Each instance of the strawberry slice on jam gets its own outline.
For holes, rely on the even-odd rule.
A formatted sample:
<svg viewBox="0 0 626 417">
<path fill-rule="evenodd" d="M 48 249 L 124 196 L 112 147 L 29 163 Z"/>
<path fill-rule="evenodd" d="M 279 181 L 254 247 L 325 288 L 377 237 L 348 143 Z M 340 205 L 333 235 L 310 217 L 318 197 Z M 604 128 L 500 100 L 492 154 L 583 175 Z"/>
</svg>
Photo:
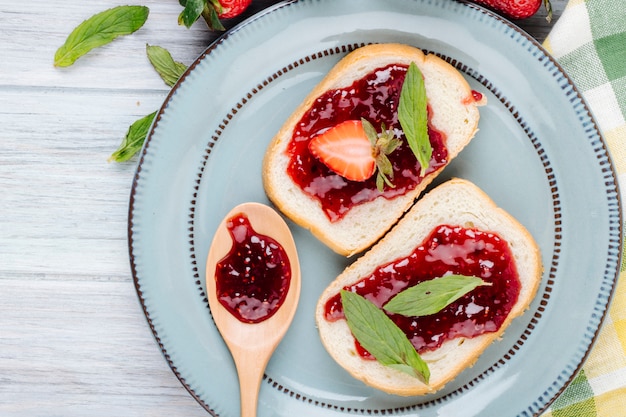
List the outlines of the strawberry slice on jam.
<svg viewBox="0 0 626 417">
<path fill-rule="evenodd" d="M 333 172 L 349 180 L 362 182 L 372 177 L 376 169 L 376 161 L 372 151 L 372 145 L 364 129 L 361 121 L 353 120 L 347 120 L 332 127 L 311 139 L 308 146 L 310 152 Z"/>
</svg>

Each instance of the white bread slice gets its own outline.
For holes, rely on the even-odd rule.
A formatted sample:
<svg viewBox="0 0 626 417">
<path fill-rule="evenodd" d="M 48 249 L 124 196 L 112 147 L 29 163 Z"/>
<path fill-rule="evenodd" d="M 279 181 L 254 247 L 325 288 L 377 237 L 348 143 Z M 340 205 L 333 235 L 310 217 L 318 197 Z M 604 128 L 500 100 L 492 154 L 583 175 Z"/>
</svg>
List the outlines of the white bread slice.
<svg viewBox="0 0 626 417">
<path fill-rule="evenodd" d="M 477 106 L 485 104 L 486 99 L 476 101 L 467 82 L 455 68 L 435 55 L 426 55 L 418 48 L 400 44 L 376 44 L 362 47 L 350 53 L 342 59 L 310 93 L 288 119 L 269 145 L 263 162 L 263 178 L 265 190 L 269 198 L 284 214 L 303 227 L 309 229 L 319 239 L 339 254 L 349 256 L 362 251 L 372 245 L 392 226 L 443 168 L 427 175 L 413 191 L 390 200 L 381 197 L 355 207 L 338 222 L 330 222 L 318 203 L 307 195 L 294 183 L 286 172 L 289 158 L 285 151 L 296 125 L 318 96 L 329 90 L 346 87 L 377 69 L 395 63 L 407 65 L 414 61 L 423 73 L 429 106 L 432 110 L 431 124 L 445 135 L 448 154 L 448 163 L 468 144 L 478 129 L 479 113 Z"/>
<path fill-rule="evenodd" d="M 527 309 L 537 290 L 542 276 L 542 268 L 539 248 L 529 232 L 511 216 L 499 207 L 479 188 L 466 180 L 452 179 L 424 195 L 398 224 L 372 248 L 340 274 L 321 295 L 316 308 L 316 319 L 322 343 L 333 358 L 352 375 L 366 384 L 392 394 L 407 396 L 427 394 L 439 390 L 466 368 L 474 363 L 485 349 L 495 340 L 500 338 L 511 321 Z M 371 274 L 376 267 L 407 255 L 420 245 L 436 226 L 443 224 L 457 225 L 476 228 L 483 231 L 494 232 L 508 243 L 517 266 L 521 287 L 518 300 L 499 330 L 472 338 L 457 338 L 446 341 L 437 349 L 423 353 L 422 357 L 428 364 L 431 374 L 429 386 L 420 380 L 381 364 L 374 360 L 363 360 L 356 351 L 354 339 L 344 319 L 331 322 L 324 319 L 325 303 L 343 288 Z"/>
</svg>

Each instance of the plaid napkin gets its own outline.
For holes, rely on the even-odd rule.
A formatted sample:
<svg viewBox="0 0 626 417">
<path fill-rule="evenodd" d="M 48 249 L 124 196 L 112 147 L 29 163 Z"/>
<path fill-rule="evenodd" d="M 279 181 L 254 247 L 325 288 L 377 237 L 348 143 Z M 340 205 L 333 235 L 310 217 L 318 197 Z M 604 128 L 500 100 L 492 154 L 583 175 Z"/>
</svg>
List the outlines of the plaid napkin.
<svg viewBox="0 0 626 417">
<path fill-rule="evenodd" d="M 610 150 L 622 188 L 622 202 L 626 201 L 626 124 L 626 0 L 570 0 L 564 12 L 554 26 L 544 45 L 570 76 L 584 96 L 594 115 Z M 569 386 L 542 417 L 626 417 L 626 275 L 626 265 L 622 262 L 621 273 L 612 304 L 598 339 L 581 371 Z"/>
</svg>

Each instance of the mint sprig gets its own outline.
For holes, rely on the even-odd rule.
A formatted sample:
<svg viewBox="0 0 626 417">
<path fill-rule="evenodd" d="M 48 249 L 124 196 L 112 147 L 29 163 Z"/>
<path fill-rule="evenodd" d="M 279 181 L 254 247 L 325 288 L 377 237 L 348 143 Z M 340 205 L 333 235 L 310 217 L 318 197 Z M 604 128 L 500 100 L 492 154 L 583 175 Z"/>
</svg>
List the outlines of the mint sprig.
<svg viewBox="0 0 626 417">
<path fill-rule="evenodd" d="M 387 316 L 384 311 L 360 295 L 343 289 L 340 294 L 347 323 L 355 339 L 380 363 L 421 379 L 428 384 L 430 373 L 427 363 L 423 360 L 404 332 Z M 492 285 L 477 277 L 454 274 L 422 282 L 406 289 L 396 295 L 384 306 L 384 310 L 409 317 L 417 317 L 435 314 L 464 295 L 481 285 Z"/>
<path fill-rule="evenodd" d="M 420 175 L 423 176 L 428 168 L 432 154 L 432 148 L 428 133 L 428 126 L 427 103 L 426 91 L 423 77 L 421 71 L 415 63 L 411 62 L 408 68 L 401 91 L 398 109 L 398 118 L 410 148 L 412 150 L 421 166 L 421 171 Z"/>
<path fill-rule="evenodd" d="M 414 286 L 408 288 L 399 293 L 388 301 L 383 308 L 387 311 L 391 313 L 399 314 L 410 317 L 420 317 L 435 314 L 479 286 L 492 284 L 483 281 L 482 279 L 477 277 L 454 274 L 421 282 Z"/>
<path fill-rule="evenodd" d="M 398 109 L 398 119 L 410 148 L 420 164 L 420 175 L 424 176 L 429 166 L 432 155 L 432 147 L 428 133 L 428 120 L 426 91 L 423 77 L 421 71 L 415 63 L 411 62 L 407 70 L 400 94 Z M 387 130 L 383 124 L 381 128 L 382 132 L 378 134 L 370 122 L 362 118 L 362 125 L 373 147 L 373 152 L 376 160 L 377 172 L 376 184 L 378 190 L 382 192 L 385 185 L 393 188 L 393 167 L 388 157 L 401 143 L 392 130 Z"/>
<path fill-rule="evenodd" d="M 54 58 L 54 65 L 60 67 L 66 67 L 71 65 L 79 58 L 95 48 L 102 46 L 111 42 L 119 36 L 131 34 L 143 26 L 148 17 L 149 9 L 144 6 L 117 6 L 94 15 L 81 23 L 70 33 L 65 42 L 56 52 Z"/>
<path fill-rule="evenodd" d="M 427 384 L 431 375 L 427 364 L 420 356 L 401 329 L 380 309 L 360 295 L 346 290 L 341 290 L 341 296 L 344 312 L 349 328 L 358 342 L 382 364 L 421 379 Z"/>
</svg>

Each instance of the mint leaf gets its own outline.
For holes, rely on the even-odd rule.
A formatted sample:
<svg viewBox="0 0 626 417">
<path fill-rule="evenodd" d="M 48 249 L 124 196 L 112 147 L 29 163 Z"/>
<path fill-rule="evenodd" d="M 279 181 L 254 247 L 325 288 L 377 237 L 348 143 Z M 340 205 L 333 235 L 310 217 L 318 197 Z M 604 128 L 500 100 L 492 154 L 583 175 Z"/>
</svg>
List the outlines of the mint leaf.
<svg viewBox="0 0 626 417">
<path fill-rule="evenodd" d="M 122 162 L 129 160 L 133 156 L 141 149 L 157 112 L 156 111 L 134 122 L 130 127 L 124 139 L 117 150 L 110 156 L 109 161 Z"/>
<path fill-rule="evenodd" d="M 401 329 L 380 309 L 360 295 L 346 290 L 341 290 L 341 297 L 345 316 L 349 327 L 356 340 L 383 365 L 388 366 L 423 380 L 427 383 L 430 377 L 430 371 L 426 362 L 422 359 Z"/>
<path fill-rule="evenodd" d="M 408 288 L 399 293 L 386 303 L 383 308 L 390 313 L 400 314 L 409 317 L 417 317 L 431 315 L 437 313 L 450 304 L 479 286 L 492 284 L 484 282 L 481 278 L 471 276 L 457 275 L 448 275 L 446 276 L 422 282 L 414 286 Z"/>
<path fill-rule="evenodd" d="M 428 126 L 427 103 L 426 91 L 422 74 L 415 63 L 411 62 L 407 71 L 400 95 L 400 99 L 398 109 L 398 118 L 410 148 L 412 150 L 421 166 L 421 175 L 423 176 L 428 168 L 432 153 L 432 148 L 428 133 Z"/>
<path fill-rule="evenodd" d="M 109 43 L 119 36 L 130 34 L 141 28 L 147 19 L 150 10 L 144 6 L 118 6 L 99 13 L 86 20 L 76 27 L 70 34 L 63 45 L 56 51 L 54 59 L 54 66 L 65 67 L 72 65 L 79 58 L 95 48 Z"/>
<path fill-rule="evenodd" d="M 146 51 L 149 61 L 157 72 L 168 86 L 172 87 L 187 69 L 186 65 L 176 61 L 174 61 L 169 51 L 159 46 L 146 45 Z"/>
</svg>

